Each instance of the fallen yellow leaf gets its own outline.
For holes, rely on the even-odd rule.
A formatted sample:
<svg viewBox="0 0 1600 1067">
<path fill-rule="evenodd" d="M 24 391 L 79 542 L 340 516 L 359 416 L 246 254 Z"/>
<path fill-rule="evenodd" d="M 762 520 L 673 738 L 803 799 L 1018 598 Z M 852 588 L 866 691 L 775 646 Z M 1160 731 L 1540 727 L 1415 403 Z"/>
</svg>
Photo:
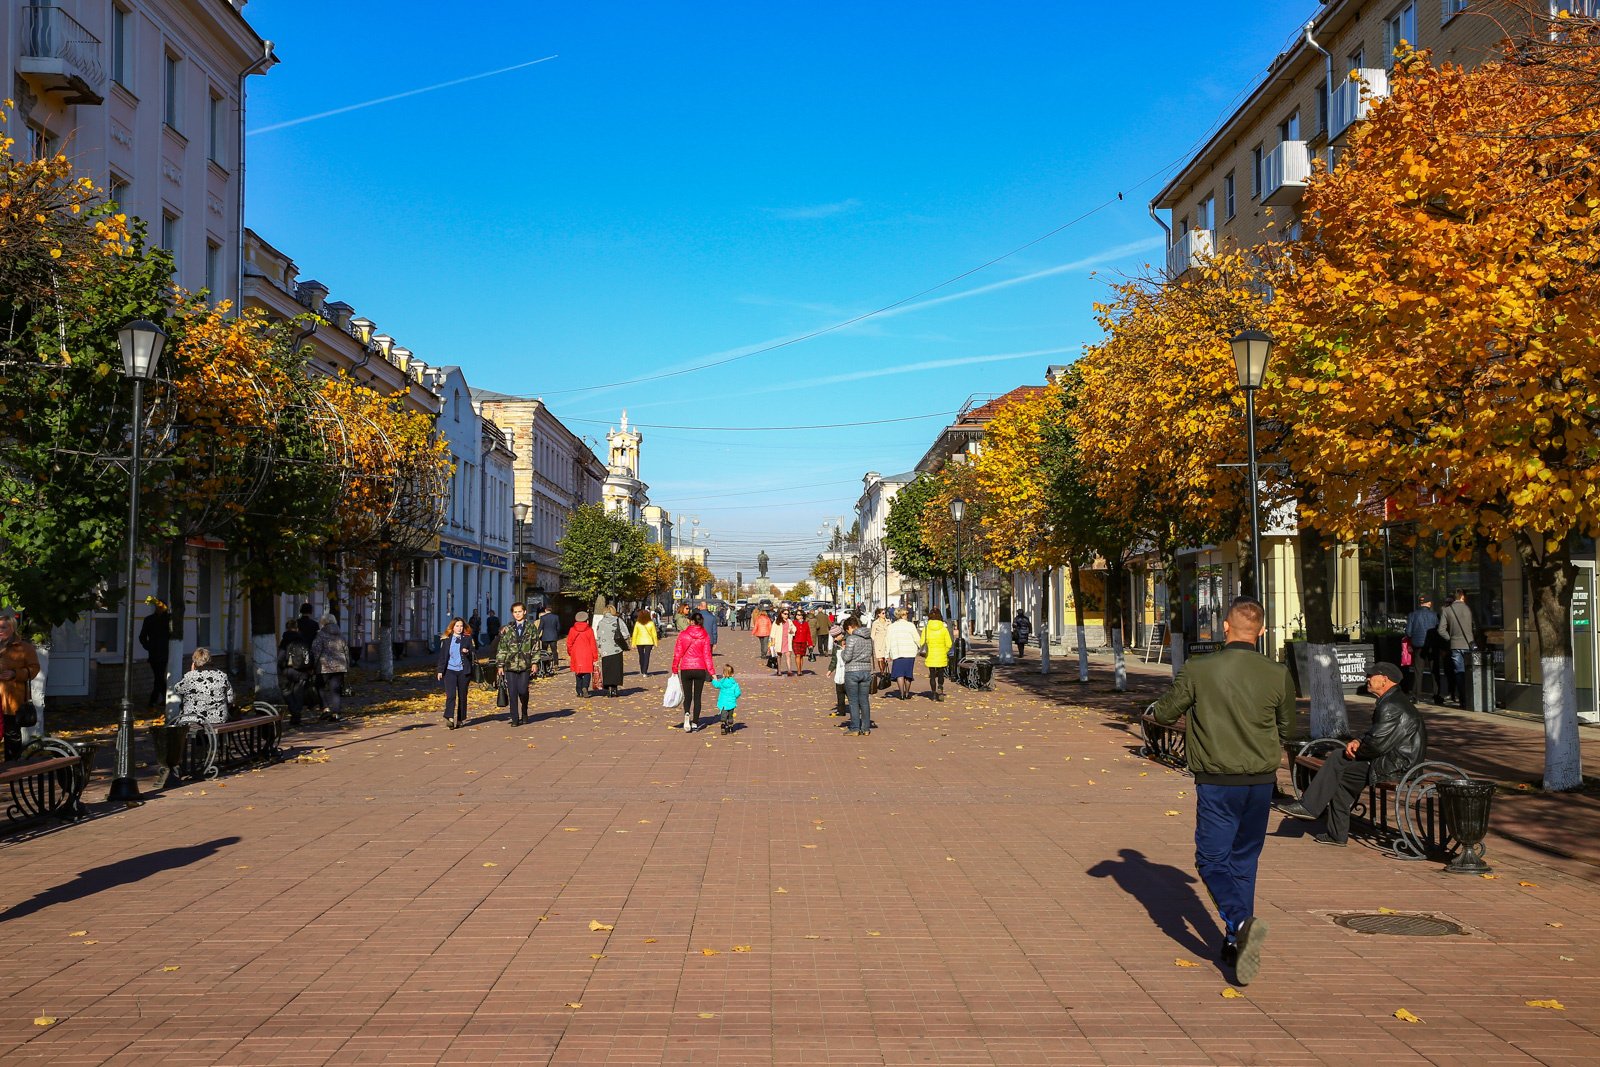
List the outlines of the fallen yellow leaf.
<svg viewBox="0 0 1600 1067">
<path fill-rule="evenodd" d="M 1237 989 L 1230 987 L 1225 987 L 1220 994 L 1223 998 L 1230 999 L 1242 998 L 1244 995 Z"/>
<path fill-rule="evenodd" d="M 1499 876 L 1495 874 L 1484 874 L 1479 877 L 1488 880 L 1496 880 Z"/>
<path fill-rule="evenodd" d="M 713 956 L 719 954 L 719 951 L 711 948 L 703 948 L 701 951 L 703 956 Z"/>
<path fill-rule="evenodd" d="M 788 892 L 785 888 L 780 886 L 775 889 L 775 894 L 787 894 Z"/>
<path fill-rule="evenodd" d="M 1399 1008 L 1393 1014 L 1395 1018 L 1401 1021 L 1409 1023 L 1420 1023 L 1422 1020 L 1404 1008 Z"/>
<path fill-rule="evenodd" d="M 497 867 L 497 863 L 493 862 L 485 862 L 481 865 L 486 868 L 490 868 Z"/>
<path fill-rule="evenodd" d="M 703 1019 L 712 1019 L 716 1017 L 715 1013 L 707 1012 L 698 1012 L 698 1018 Z"/>
<path fill-rule="evenodd" d="M 652 944 L 657 943 L 658 939 L 652 937 L 644 939 L 644 944 Z"/>
<path fill-rule="evenodd" d="M 1174 960 L 1175 966 L 1182 968 L 1193 968 L 1199 965 L 1195 962 L 1187 959 L 1179 958 Z"/>
<path fill-rule="evenodd" d="M 162 972 L 175 972 L 180 969 L 180 965 L 169 965 L 162 968 Z"/>
<path fill-rule="evenodd" d="M 1163 813 L 1167 816 L 1179 816 L 1181 812 L 1177 810 L 1168 810 Z"/>
<path fill-rule="evenodd" d="M 590 958 L 594 960 L 598 960 L 606 958 L 606 955 L 603 953 L 591 953 Z"/>
<path fill-rule="evenodd" d="M 736 945 L 731 948 L 736 953 L 747 953 L 752 951 L 752 945 Z"/>
<path fill-rule="evenodd" d="M 570 1009 L 581 1009 L 583 1005 L 581 1002 L 567 1002 L 565 1006 Z"/>
<path fill-rule="evenodd" d="M 804 939 L 811 940 L 815 940 L 820 939 L 820 935 L 810 934 L 812 935 L 804 935 Z"/>
<path fill-rule="evenodd" d="M 1389 915 L 1400 914 L 1396 910 L 1386 907 L 1378 907 L 1378 913 L 1384 915 Z"/>
<path fill-rule="evenodd" d="M 1560 922 L 1550 922 L 1545 925 L 1552 928 L 1563 928 L 1564 924 Z"/>
<path fill-rule="evenodd" d="M 802 848 L 807 849 L 815 849 L 819 846 L 813 844 L 802 845 Z"/>
<path fill-rule="evenodd" d="M 81 942 L 85 945 L 94 945 L 100 942 L 96 939 L 88 939 Z"/>
<path fill-rule="evenodd" d="M 1531 1000 L 1525 1001 L 1525 1005 L 1531 1007 L 1562 1011 L 1566 1010 L 1564 1006 L 1559 1000 L 1553 999 Z"/>
<path fill-rule="evenodd" d="M 53 1025 L 58 1022 L 57 1017 L 45 1016 L 39 1016 L 34 1019 L 34 1025 L 42 1027 L 47 1027 Z"/>
<path fill-rule="evenodd" d="M 75 938 L 87 936 L 87 930 L 80 930 L 69 933 L 67 936 Z"/>
<path fill-rule="evenodd" d="M 1536 888 L 1540 887 L 1536 883 L 1529 881 L 1519 881 L 1519 886 L 1524 887 Z"/>
<path fill-rule="evenodd" d="M 868 931 L 868 935 L 872 937 L 877 937 L 881 936 L 881 932 L 873 930 L 875 931 Z"/>
<path fill-rule="evenodd" d="M 614 925 L 601 923 L 592 919 L 588 926 L 591 931 L 610 931 L 614 929 Z"/>
</svg>

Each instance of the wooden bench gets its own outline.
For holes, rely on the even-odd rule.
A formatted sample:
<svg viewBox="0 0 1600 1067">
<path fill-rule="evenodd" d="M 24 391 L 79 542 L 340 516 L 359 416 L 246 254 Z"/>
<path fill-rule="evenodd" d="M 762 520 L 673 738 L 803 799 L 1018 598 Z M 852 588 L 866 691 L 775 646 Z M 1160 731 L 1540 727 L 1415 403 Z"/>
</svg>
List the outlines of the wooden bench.
<svg viewBox="0 0 1600 1067">
<path fill-rule="evenodd" d="M 282 759 L 281 743 L 283 724 L 283 714 L 270 703 L 256 702 L 250 714 L 218 724 L 203 723 L 184 726 L 152 726 L 149 731 L 156 750 L 156 761 L 163 775 L 157 789 L 184 779 L 215 779 L 224 771 Z"/>
<path fill-rule="evenodd" d="M 70 823 L 87 813 L 81 799 L 93 769 L 93 745 L 69 743 L 55 738 L 44 737 L 31 742 L 23 751 L 24 759 L 0 765 L 0 780 L 9 790 L 11 800 L 6 811 L 7 821 L 14 823 L 52 815 Z"/>
<path fill-rule="evenodd" d="M 1450 859 L 1461 847 L 1444 820 L 1436 789 L 1441 782 L 1468 779 L 1468 775 L 1456 765 L 1441 761 L 1427 761 L 1411 767 L 1398 781 L 1372 781 L 1352 806 L 1352 827 L 1359 823 L 1370 830 L 1378 843 L 1395 858 L 1415 860 L 1430 858 Z M 1348 739 L 1318 738 L 1290 748 L 1291 779 L 1296 799 L 1301 797 L 1328 756 L 1345 746 Z"/>
<path fill-rule="evenodd" d="M 1141 756 L 1187 771 L 1185 747 L 1186 731 L 1186 717 L 1181 717 L 1171 725 L 1160 724 L 1153 716 L 1153 702 L 1141 716 L 1139 721 L 1143 742 L 1137 754 Z"/>
</svg>

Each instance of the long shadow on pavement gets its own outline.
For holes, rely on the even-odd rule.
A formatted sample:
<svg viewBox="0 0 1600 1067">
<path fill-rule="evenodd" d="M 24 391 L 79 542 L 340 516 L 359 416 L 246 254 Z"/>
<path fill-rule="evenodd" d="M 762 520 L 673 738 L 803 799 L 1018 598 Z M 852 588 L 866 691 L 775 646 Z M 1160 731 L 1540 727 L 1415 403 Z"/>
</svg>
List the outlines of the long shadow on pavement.
<svg viewBox="0 0 1600 1067">
<path fill-rule="evenodd" d="M 106 889 L 139 881 L 162 872 L 187 866 L 212 856 L 224 848 L 239 843 L 242 839 L 237 836 L 229 836 L 194 845 L 159 850 L 79 872 L 72 881 L 46 889 L 0 913 L 0 923 L 24 917 L 55 905 L 80 900 Z"/>
<path fill-rule="evenodd" d="M 1172 940 L 1203 958 L 1208 958 L 1214 954 L 1208 943 L 1214 940 L 1220 945 L 1221 933 L 1215 920 L 1193 888 L 1198 879 L 1179 868 L 1152 862 L 1139 850 L 1119 849 L 1120 861 L 1104 860 L 1085 871 L 1091 877 L 1110 878 L 1126 893 L 1141 903 L 1156 926 Z"/>
</svg>

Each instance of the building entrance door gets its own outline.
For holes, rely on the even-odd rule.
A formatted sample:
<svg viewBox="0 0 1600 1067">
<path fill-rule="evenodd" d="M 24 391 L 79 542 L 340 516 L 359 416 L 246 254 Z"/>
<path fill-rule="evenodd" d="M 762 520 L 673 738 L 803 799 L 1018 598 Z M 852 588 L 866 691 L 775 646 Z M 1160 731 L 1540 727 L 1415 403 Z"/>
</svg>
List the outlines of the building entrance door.
<svg viewBox="0 0 1600 1067">
<path fill-rule="evenodd" d="M 1600 690 L 1600 658 L 1597 654 L 1597 644 L 1594 601 L 1596 578 L 1596 563 L 1587 561 L 1578 561 L 1571 610 L 1572 641 L 1578 712 L 1580 721 L 1591 723 L 1600 722 L 1600 710 L 1597 706 L 1597 694 Z"/>
</svg>

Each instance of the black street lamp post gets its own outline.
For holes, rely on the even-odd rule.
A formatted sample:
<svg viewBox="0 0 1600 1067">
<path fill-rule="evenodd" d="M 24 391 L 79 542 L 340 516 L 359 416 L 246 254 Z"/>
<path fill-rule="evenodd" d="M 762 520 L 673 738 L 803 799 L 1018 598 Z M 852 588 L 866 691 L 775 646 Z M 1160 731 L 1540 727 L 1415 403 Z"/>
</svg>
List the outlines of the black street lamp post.
<svg viewBox="0 0 1600 1067">
<path fill-rule="evenodd" d="M 513 592 L 518 602 L 525 602 L 527 593 L 522 560 L 522 531 L 532 506 L 527 502 L 516 502 L 511 505 L 514 522 L 512 544 Z M 520 585 L 521 591 L 516 588 Z"/>
<path fill-rule="evenodd" d="M 135 608 L 134 592 L 137 575 L 137 543 L 141 480 L 144 384 L 154 377 L 167 336 L 156 323 L 141 319 L 130 322 L 120 330 L 118 336 L 124 362 L 124 375 L 133 381 L 129 510 L 126 538 L 126 562 L 124 592 L 124 674 L 117 742 L 115 776 L 110 785 L 108 799 L 115 802 L 133 802 L 141 799 L 133 771 L 134 713 L 131 694 Z"/>
<path fill-rule="evenodd" d="M 613 610 L 615 609 L 619 593 L 618 587 L 620 583 L 618 561 L 618 555 L 621 546 L 619 540 L 613 539 L 610 543 L 612 561 L 610 571 L 610 590 Z"/>
<path fill-rule="evenodd" d="M 1258 330 L 1247 330 L 1232 338 L 1231 345 L 1240 387 L 1245 392 L 1248 457 L 1248 478 L 1251 537 L 1253 595 L 1265 604 L 1260 539 L 1258 454 L 1256 437 L 1255 393 L 1261 387 L 1273 343 L 1272 337 Z"/>
</svg>

